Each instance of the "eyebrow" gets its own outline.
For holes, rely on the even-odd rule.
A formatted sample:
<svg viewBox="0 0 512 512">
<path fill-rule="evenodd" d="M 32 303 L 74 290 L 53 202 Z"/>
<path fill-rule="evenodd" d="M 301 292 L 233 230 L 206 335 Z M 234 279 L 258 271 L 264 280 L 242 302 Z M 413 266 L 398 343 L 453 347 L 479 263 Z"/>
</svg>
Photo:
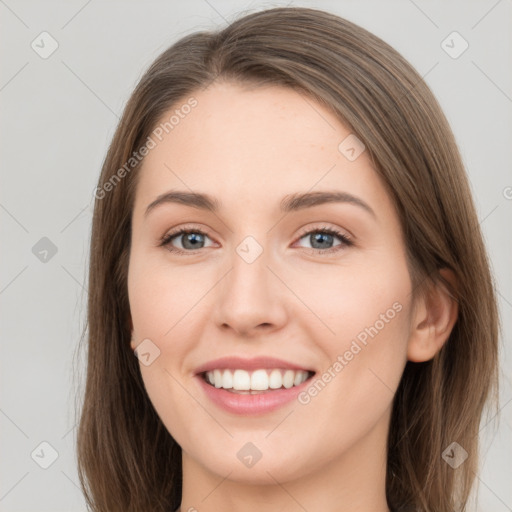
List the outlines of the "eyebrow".
<svg viewBox="0 0 512 512">
<path fill-rule="evenodd" d="M 284 197 L 280 203 L 280 210 L 285 213 L 302 210 L 308 208 L 328 203 L 346 203 L 358 206 L 376 218 L 375 212 L 368 204 L 358 197 L 346 192 L 336 191 L 321 191 L 314 192 L 290 194 Z M 215 198 L 207 194 L 202 193 L 181 191 L 173 190 L 160 195 L 151 203 L 148 206 L 145 213 L 146 216 L 159 205 L 170 203 L 176 203 L 203 210 L 210 211 L 216 214 L 221 208 L 221 203 Z"/>
</svg>

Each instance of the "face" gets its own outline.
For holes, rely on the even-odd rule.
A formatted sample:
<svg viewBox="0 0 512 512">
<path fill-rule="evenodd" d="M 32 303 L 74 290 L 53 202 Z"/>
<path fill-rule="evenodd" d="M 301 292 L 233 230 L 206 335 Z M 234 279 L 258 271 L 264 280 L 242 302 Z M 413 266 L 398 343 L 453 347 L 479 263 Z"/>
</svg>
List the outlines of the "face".
<svg viewBox="0 0 512 512">
<path fill-rule="evenodd" d="M 277 87 L 247 88 L 228 83 L 217 83 L 193 96 L 198 104 L 186 111 L 144 159 L 134 203 L 128 285 L 133 333 L 132 348 L 139 346 L 140 369 L 149 396 L 164 425 L 181 447 L 188 466 L 238 481 L 269 482 L 268 472 L 281 483 L 319 470 L 336 460 L 364 460 L 364 453 L 385 443 L 392 399 L 406 363 L 411 311 L 411 285 L 398 215 L 366 152 L 346 127 L 323 106 L 290 89 Z M 170 192 L 206 194 L 218 204 L 215 211 L 179 200 L 161 199 Z M 317 194 L 304 201 L 290 201 L 300 193 L 339 193 L 337 201 L 322 202 Z M 204 369 L 212 370 L 213 385 L 205 381 Z M 238 393 L 222 388 L 237 383 Z M 168 120 L 177 106 L 161 120 Z"/>
</svg>

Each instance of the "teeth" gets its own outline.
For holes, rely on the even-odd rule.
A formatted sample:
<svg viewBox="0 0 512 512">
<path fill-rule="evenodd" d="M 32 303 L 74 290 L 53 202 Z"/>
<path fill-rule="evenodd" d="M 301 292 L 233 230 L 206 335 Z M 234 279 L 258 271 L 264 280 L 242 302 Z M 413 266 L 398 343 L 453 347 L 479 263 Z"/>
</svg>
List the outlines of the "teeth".
<svg viewBox="0 0 512 512">
<path fill-rule="evenodd" d="M 233 388 L 237 390 L 250 390 L 251 384 L 251 378 L 249 373 L 245 371 L 241 370 L 235 370 L 233 374 Z"/>
<path fill-rule="evenodd" d="M 229 389 L 233 387 L 233 376 L 231 372 L 227 371 L 228 372 L 223 372 L 222 379 L 222 387 L 226 389 Z"/>
<path fill-rule="evenodd" d="M 220 370 L 215 369 L 217 370 L 214 370 L 214 383 L 215 387 L 219 388 L 222 387 L 222 375 L 220 371 Z"/>
<path fill-rule="evenodd" d="M 282 387 L 282 375 L 280 370 L 276 369 L 275 369 L 270 373 L 269 380 L 269 387 L 272 389 L 277 389 L 281 387 Z"/>
<path fill-rule="evenodd" d="M 292 387 L 294 383 L 295 373 L 291 370 L 287 370 L 284 375 L 283 378 L 283 386 L 288 389 Z"/>
<path fill-rule="evenodd" d="M 214 369 L 216 370 L 206 372 L 206 381 L 217 388 L 231 389 L 235 391 L 266 391 L 270 389 L 278 389 L 283 387 L 287 389 L 302 384 L 308 377 L 310 372 L 302 370 L 297 371 L 288 369 L 260 369 L 250 372 L 240 369 L 232 370 L 224 369 L 226 370 Z"/>
<path fill-rule="evenodd" d="M 268 389 L 269 385 L 269 379 L 266 371 L 262 369 L 261 370 L 257 370 L 253 372 L 250 378 L 250 390 L 264 390 Z M 242 370 L 237 370 L 237 372 L 241 372 L 248 375 L 248 373 Z"/>
</svg>

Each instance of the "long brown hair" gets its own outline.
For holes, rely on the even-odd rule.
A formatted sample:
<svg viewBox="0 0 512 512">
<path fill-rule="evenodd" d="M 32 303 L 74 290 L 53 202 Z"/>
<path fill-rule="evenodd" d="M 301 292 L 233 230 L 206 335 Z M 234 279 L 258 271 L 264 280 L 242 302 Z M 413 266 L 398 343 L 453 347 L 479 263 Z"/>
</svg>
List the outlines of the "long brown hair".
<svg viewBox="0 0 512 512">
<path fill-rule="evenodd" d="M 78 474 L 87 503 L 95 512 L 166 511 L 177 509 L 181 500 L 181 450 L 155 412 L 144 387 L 137 359 L 130 348 L 130 312 L 127 291 L 127 275 L 131 237 L 131 216 L 140 163 L 125 165 L 143 145 L 165 113 L 217 79 L 252 85 L 278 85 L 291 88 L 328 107 L 364 143 L 378 173 L 383 178 L 400 215 L 415 294 L 420 293 L 428 283 L 444 282 L 439 269 L 448 268 L 455 274 L 457 286 L 449 289 L 458 304 L 458 319 L 448 341 L 433 359 L 422 363 L 408 362 L 394 399 L 388 442 L 386 492 L 389 507 L 395 511 L 417 510 L 439 512 L 465 510 L 478 466 L 479 424 L 487 403 L 497 404 L 499 320 L 492 276 L 466 174 L 451 130 L 433 94 L 412 66 L 388 44 L 355 24 L 322 10 L 290 7 L 269 9 L 241 17 L 222 30 L 194 33 L 179 40 L 159 56 L 143 76 L 127 104 L 104 161 L 95 200 L 90 253 L 88 315 L 83 337 L 88 343 L 86 386 L 77 436 Z M 455 470 L 440 455 L 455 440 L 470 456 Z"/>
</svg>

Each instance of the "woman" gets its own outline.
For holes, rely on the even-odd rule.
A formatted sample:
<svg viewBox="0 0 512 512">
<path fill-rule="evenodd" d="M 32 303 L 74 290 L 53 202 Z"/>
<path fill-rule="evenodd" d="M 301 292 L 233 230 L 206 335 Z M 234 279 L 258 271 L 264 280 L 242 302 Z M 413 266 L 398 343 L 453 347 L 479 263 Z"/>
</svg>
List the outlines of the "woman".
<svg viewBox="0 0 512 512">
<path fill-rule="evenodd" d="M 96 511 L 316 511 L 464 511 L 478 468 L 478 430 L 484 406 L 497 392 L 498 318 L 491 274 L 466 176 L 454 138 L 439 105 L 417 72 L 390 46 L 358 26 L 326 12 L 304 8 L 275 8 L 241 17 L 222 31 L 187 35 L 159 56 L 138 84 L 127 105 L 107 155 L 96 192 L 90 256 L 87 383 L 77 442 L 80 479 L 89 505 Z"/>
</svg>

